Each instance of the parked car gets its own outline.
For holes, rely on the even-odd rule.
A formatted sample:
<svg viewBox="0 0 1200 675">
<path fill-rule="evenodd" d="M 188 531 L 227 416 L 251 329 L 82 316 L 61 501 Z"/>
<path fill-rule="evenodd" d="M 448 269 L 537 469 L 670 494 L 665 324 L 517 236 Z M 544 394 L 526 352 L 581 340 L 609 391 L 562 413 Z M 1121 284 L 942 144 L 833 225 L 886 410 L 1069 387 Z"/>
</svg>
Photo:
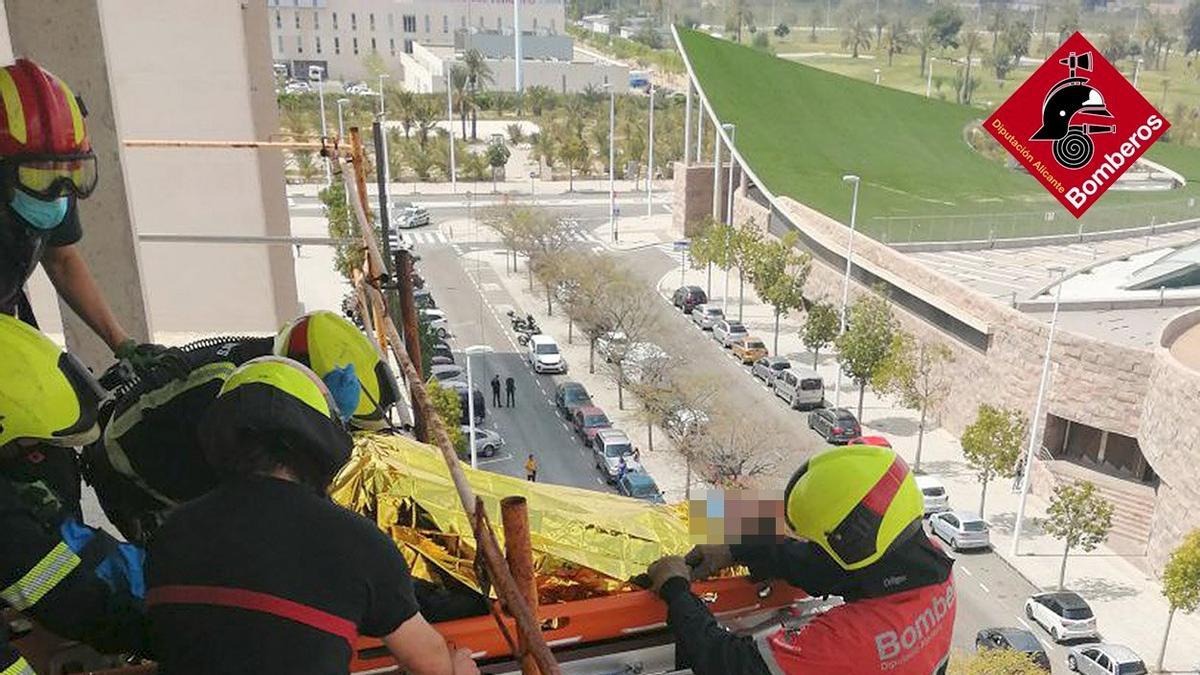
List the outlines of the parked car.
<svg viewBox="0 0 1200 675">
<path fill-rule="evenodd" d="M 692 321 L 703 330 L 711 330 L 715 324 L 725 318 L 723 310 L 717 306 L 705 303 L 698 305 L 692 309 L 691 314 Z"/>
<path fill-rule="evenodd" d="M 856 418 L 849 410 L 842 408 L 821 408 L 811 412 L 809 416 L 808 425 L 828 442 L 833 444 L 844 443 L 851 439 L 861 435 L 861 428 Z"/>
<path fill-rule="evenodd" d="M 432 366 L 443 365 L 450 365 L 454 363 L 453 358 L 448 356 L 438 355 L 435 354 L 430 357 L 430 362 Z"/>
<path fill-rule="evenodd" d="M 446 365 L 432 365 L 430 369 L 430 374 L 429 381 L 437 381 L 443 383 L 453 380 L 465 381 L 465 371 L 459 366 L 452 364 Z"/>
<path fill-rule="evenodd" d="M 394 228 L 403 229 L 412 229 L 429 225 L 431 221 L 429 212 L 426 208 L 409 204 L 394 210 L 389 214 Z"/>
<path fill-rule="evenodd" d="M 591 446 L 595 435 L 599 430 L 611 427 L 611 422 L 602 409 L 595 406 L 581 406 L 575 409 L 572 420 L 573 426 L 575 431 L 587 446 Z"/>
<path fill-rule="evenodd" d="M 1055 642 L 1078 638 L 1099 638 L 1095 617 L 1090 607 L 1084 599 L 1073 591 L 1057 591 L 1036 594 L 1027 599 L 1025 606 L 1026 617 L 1036 622 L 1049 632 Z"/>
<path fill-rule="evenodd" d="M 422 309 L 418 311 L 420 320 L 428 324 L 432 333 L 437 337 L 444 338 L 449 335 L 449 330 L 446 315 L 442 310 L 430 308 L 428 309 Z"/>
<path fill-rule="evenodd" d="M 436 309 L 437 306 L 431 292 L 427 289 L 419 289 L 413 291 L 414 304 L 417 309 Z"/>
<path fill-rule="evenodd" d="M 760 338 L 752 336 L 747 336 L 733 341 L 730 347 L 734 355 L 744 364 L 751 364 L 758 359 L 767 356 L 768 351 L 763 342 Z"/>
<path fill-rule="evenodd" d="M 624 458 L 627 472 L 641 471 L 641 465 L 634 460 L 634 452 L 632 443 L 627 435 L 623 431 L 611 428 L 598 430 L 595 434 L 591 445 L 595 464 L 608 483 L 616 483 L 620 472 L 619 468 L 620 460 Z"/>
<path fill-rule="evenodd" d="M 449 380 L 444 385 L 455 389 L 459 396 L 460 407 L 461 411 L 460 425 L 469 425 L 470 403 L 467 398 L 467 384 L 459 380 Z M 486 408 L 484 396 L 478 387 L 472 387 L 472 394 L 474 409 L 475 424 L 477 425 L 483 422 L 486 417 Z"/>
<path fill-rule="evenodd" d="M 748 336 L 748 331 L 741 322 L 725 319 L 715 323 L 712 330 L 712 337 L 725 348 L 729 348 L 733 342 L 744 337 Z"/>
<path fill-rule="evenodd" d="M 1023 628 L 1007 627 L 997 627 L 980 630 L 976 635 L 975 644 L 977 651 L 993 649 L 1006 649 L 1020 652 L 1029 656 L 1033 662 L 1043 670 L 1047 672 L 1051 671 L 1049 657 L 1042 643 L 1029 631 Z"/>
<path fill-rule="evenodd" d="M 890 441 L 882 436 L 863 436 L 850 440 L 847 445 L 868 445 L 880 447 L 890 448 L 892 447 Z"/>
<path fill-rule="evenodd" d="M 495 456 L 503 447 L 505 442 L 498 432 L 488 429 L 483 429 L 476 425 L 475 430 L 476 439 L 475 442 L 475 448 L 477 457 L 485 457 L 489 458 Z M 463 435 L 470 444 L 470 425 L 461 425 L 460 428 Z"/>
<path fill-rule="evenodd" d="M 613 356 L 623 353 L 627 342 L 627 338 L 624 332 L 618 331 L 609 331 L 596 338 L 594 347 L 595 355 L 601 358 L 606 362 L 611 362 Z"/>
<path fill-rule="evenodd" d="M 767 386 L 771 386 L 774 381 L 782 371 L 790 369 L 792 365 L 788 359 L 777 356 L 765 356 L 755 361 L 751 371 L 753 376 L 763 381 Z"/>
<path fill-rule="evenodd" d="M 916 486 L 921 490 L 924 501 L 925 516 L 949 509 L 948 496 L 944 484 L 936 477 L 929 475 L 915 475 Z"/>
<path fill-rule="evenodd" d="M 554 338 L 545 334 L 537 334 L 530 337 L 528 345 L 527 359 L 536 373 L 567 373 L 567 365 Z"/>
<path fill-rule="evenodd" d="M 779 372 L 772 382 L 773 394 L 787 402 L 792 409 L 805 409 L 822 408 L 825 402 L 824 395 L 824 385 L 822 377 L 814 370 L 790 368 Z"/>
<path fill-rule="evenodd" d="M 311 91 L 311 88 L 308 82 L 301 80 L 291 80 L 285 84 L 284 92 L 288 94 L 292 94 L 307 93 Z"/>
<path fill-rule="evenodd" d="M 708 414 L 701 410 L 686 408 L 679 408 L 668 414 L 665 420 L 664 426 L 669 436 L 676 441 L 680 440 L 708 424 L 710 420 Z"/>
<path fill-rule="evenodd" d="M 1070 670 L 1085 675 L 1144 675 L 1148 672 L 1142 659 L 1131 649 L 1122 645 L 1112 644 L 1090 644 L 1075 646 L 1070 649 L 1066 658 L 1067 665 Z"/>
<path fill-rule="evenodd" d="M 974 513 L 966 511 L 945 511 L 933 515 L 930 520 L 932 532 L 944 541 L 955 551 L 966 549 L 987 548 L 991 547 L 988 523 Z M 917 476 L 918 480 L 926 476 Z"/>
<path fill-rule="evenodd" d="M 592 400 L 585 386 L 578 382 L 572 381 L 567 381 L 559 384 L 556 389 L 555 399 L 556 407 L 563 417 L 571 419 L 575 410 L 580 407 L 592 405 Z"/>
<path fill-rule="evenodd" d="M 701 304 L 707 303 L 708 299 L 704 290 L 698 286 L 691 285 L 680 287 L 676 289 L 673 295 L 672 302 L 674 306 L 682 310 L 683 314 L 690 314 L 695 307 Z"/>
<path fill-rule="evenodd" d="M 627 347 L 621 360 L 621 368 L 626 381 L 636 384 L 659 378 L 663 375 L 664 368 L 670 359 L 669 354 L 656 344 L 648 342 L 634 342 Z"/>
<path fill-rule="evenodd" d="M 448 359 L 452 364 L 455 360 L 452 349 L 448 343 L 438 340 L 433 343 L 431 350 L 432 356 L 439 357 L 443 357 Z"/>
<path fill-rule="evenodd" d="M 662 493 L 655 482 L 648 474 L 639 471 L 628 473 L 617 482 L 617 490 L 622 495 L 661 504 L 665 503 Z"/>
</svg>

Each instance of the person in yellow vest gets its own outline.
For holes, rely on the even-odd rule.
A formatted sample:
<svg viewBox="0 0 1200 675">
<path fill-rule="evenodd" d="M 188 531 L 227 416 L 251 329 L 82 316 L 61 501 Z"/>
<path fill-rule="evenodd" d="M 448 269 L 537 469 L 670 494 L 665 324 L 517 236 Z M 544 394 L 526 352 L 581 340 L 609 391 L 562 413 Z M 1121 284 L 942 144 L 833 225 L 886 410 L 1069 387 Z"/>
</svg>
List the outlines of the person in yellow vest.
<svg viewBox="0 0 1200 675">
<path fill-rule="evenodd" d="M 532 453 L 529 454 L 524 466 L 526 474 L 527 481 L 532 482 L 536 482 L 538 467 L 537 461 Z"/>
</svg>

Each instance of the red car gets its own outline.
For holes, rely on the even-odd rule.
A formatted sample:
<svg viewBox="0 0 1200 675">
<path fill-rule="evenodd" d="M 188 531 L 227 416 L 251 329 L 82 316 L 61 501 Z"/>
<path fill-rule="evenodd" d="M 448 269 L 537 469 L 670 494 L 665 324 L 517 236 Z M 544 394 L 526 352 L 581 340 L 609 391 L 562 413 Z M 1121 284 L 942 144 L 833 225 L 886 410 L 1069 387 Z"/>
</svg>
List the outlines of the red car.
<svg viewBox="0 0 1200 675">
<path fill-rule="evenodd" d="M 572 419 L 574 428 L 586 445 L 590 447 L 595 436 L 599 430 L 611 427 L 611 422 L 602 409 L 595 406 L 582 406 L 575 409 Z"/>
<path fill-rule="evenodd" d="M 889 448 L 892 447 L 890 443 L 885 437 L 879 436 L 861 436 L 849 441 L 846 445 L 866 445 Z"/>
</svg>

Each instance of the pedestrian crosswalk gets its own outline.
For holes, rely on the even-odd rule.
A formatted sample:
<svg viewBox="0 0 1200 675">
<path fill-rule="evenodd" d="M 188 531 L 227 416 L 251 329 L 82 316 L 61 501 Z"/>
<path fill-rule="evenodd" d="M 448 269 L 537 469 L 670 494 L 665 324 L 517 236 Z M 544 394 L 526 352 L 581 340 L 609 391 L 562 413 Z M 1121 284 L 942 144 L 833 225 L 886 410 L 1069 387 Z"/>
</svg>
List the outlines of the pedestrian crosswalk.
<svg viewBox="0 0 1200 675">
<path fill-rule="evenodd" d="M 400 240 L 415 244 L 445 244 L 450 241 L 442 231 L 432 230 L 410 231 L 406 231 L 399 234 Z"/>
</svg>

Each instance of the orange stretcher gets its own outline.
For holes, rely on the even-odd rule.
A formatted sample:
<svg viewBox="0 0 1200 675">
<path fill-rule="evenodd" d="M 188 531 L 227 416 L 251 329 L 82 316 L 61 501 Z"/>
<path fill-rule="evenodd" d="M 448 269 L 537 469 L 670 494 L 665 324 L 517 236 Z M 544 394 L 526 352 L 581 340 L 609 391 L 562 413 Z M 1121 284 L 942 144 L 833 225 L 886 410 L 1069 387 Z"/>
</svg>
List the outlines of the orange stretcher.
<svg viewBox="0 0 1200 675">
<path fill-rule="evenodd" d="M 540 606 L 537 613 L 542 623 L 543 636 L 551 648 L 574 646 L 602 642 L 665 629 L 667 616 L 666 605 L 650 591 L 635 591 L 607 596 Z M 803 592 L 780 582 L 763 588 L 744 577 L 731 577 L 692 583 L 692 591 L 708 604 L 714 614 L 723 618 L 733 618 L 759 610 L 785 607 L 807 597 Z M 438 623 L 433 625 L 454 648 L 468 648 L 477 661 L 490 661 L 512 656 L 511 649 L 498 628 L 494 617 L 489 615 Z M 379 639 L 360 637 L 351 665 L 351 673 L 373 672 L 396 664 Z M 510 635 L 516 636 L 515 621 L 502 614 Z"/>
</svg>

